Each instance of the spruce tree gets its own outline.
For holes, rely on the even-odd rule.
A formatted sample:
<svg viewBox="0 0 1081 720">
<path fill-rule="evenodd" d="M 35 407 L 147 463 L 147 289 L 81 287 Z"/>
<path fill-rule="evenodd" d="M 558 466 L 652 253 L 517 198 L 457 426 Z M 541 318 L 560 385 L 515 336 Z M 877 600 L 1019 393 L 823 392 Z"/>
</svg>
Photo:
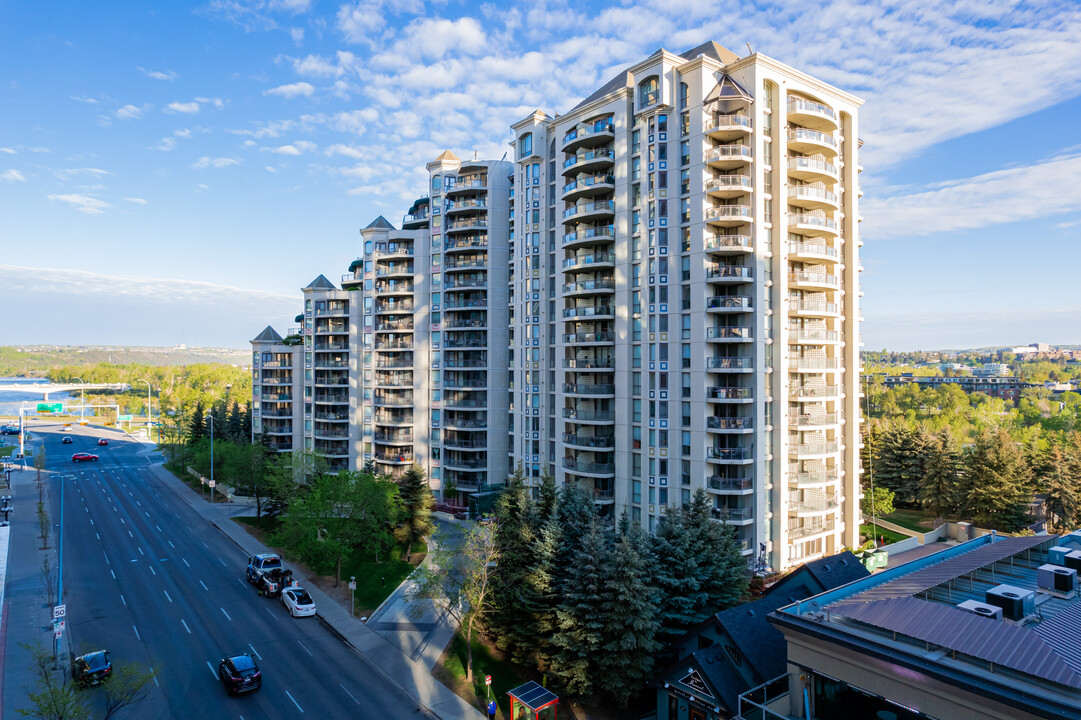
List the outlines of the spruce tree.
<svg viewBox="0 0 1081 720">
<path fill-rule="evenodd" d="M 553 518 L 541 524 L 534 536 L 532 547 L 532 563 L 522 582 L 520 597 L 521 605 L 529 620 L 527 641 L 537 670 L 544 673 L 550 669 L 555 649 L 552 638 L 558 627 L 556 613 L 560 600 L 557 589 L 559 578 L 555 564 L 560 541 L 560 529 L 557 521 Z M 519 655 L 525 654 L 519 648 Z"/>
<path fill-rule="evenodd" d="M 414 464 L 405 472 L 399 487 L 399 494 L 403 508 L 403 521 L 395 531 L 395 538 L 406 545 L 406 562 L 411 561 L 412 545 L 429 536 L 434 532 L 434 524 L 432 520 L 432 509 L 434 505 L 434 498 L 426 480 L 424 470 L 418 465 Z"/>
<path fill-rule="evenodd" d="M 234 401 L 230 410 L 227 421 L 228 438 L 234 442 L 239 443 L 245 443 L 246 439 L 243 434 L 243 422 L 238 402 Z"/>
<path fill-rule="evenodd" d="M 242 415 L 242 433 L 244 442 L 251 442 L 253 437 L 252 416 L 252 404 L 249 400 L 245 405 Z"/>
<path fill-rule="evenodd" d="M 188 445 L 194 445 L 201 439 L 207 436 L 205 423 L 204 410 L 202 402 L 198 402 L 192 414 L 188 429 L 188 434 L 187 441 Z"/>
<path fill-rule="evenodd" d="M 741 603 L 749 581 L 747 562 L 743 557 L 739 546 L 735 527 L 712 519 L 712 510 L 708 495 L 700 487 L 693 497 L 690 507 L 684 510 L 687 526 L 692 536 L 692 543 L 700 560 L 701 583 L 704 594 L 704 604 L 696 609 L 699 622 L 710 615 Z"/>
<path fill-rule="evenodd" d="M 1057 531 L 1069 532 L 1076 528 L 1081 502 L 1078 492 L 1077 463 L 1063 446 L 1056 444 L 1047 455 L 1047 469 L 1044 479 L 1045 504 L 1046 514 L 1049 526 Z"/>
<path fill-rule="evenodd" d="M 542 476 L 537 502 L 539 515 L 545 521 L 555 519 L 558 501 L 558 492 L 554 477 L 546 471 Z"/>
<path fill-rule="evenodd" d="M 960 454 L 949 430 L 944 428 L 929 445 L 924 473 L 918 484 L 918 499 L 923 506 L 933 512 L 936 518 L 955 511 L 958 503 L 959 469 Z"/>
<path fill-rule="evenodd" d="M 686 515 L 681 507 L 670 511 L 662 520 L 653 538 L 653 553 L 657 561 L 655 574 L 656 584 L 661 593 L 660 640 L 668 645 L 681 638 L 688 628 L 699 620 L 699 609 L 707 604 L 698 565 L 701 559 L 697 554 L 698 548 L 687 525 Z"/>
<path fill-rule="evenodd" d="M 604 598 L 603 579 L 611 560 L 605 535 L 594 516 L 589 516 L 588 524 L 584 529 L 577 547 L 576 561 L 568 568 L 561 595 L 561 602 L 556 611 L 557 630 L 552 640 L 556 650 L 552 662 L 552 673 L 567 693 L 577 695 L 592 694 L 603 634 L 601 607 Z"/>
<path fill-rule="evenodd" d="M 973 515 L 978 522 L 1006 531 L 1013 531 L 1022 528 L 1028 519 L 1025 513 L 1025 504 L 1032 498 L 1028 488 L 1030 472 L 1023 455 L 1006 430 L 1000 429 L 994 432 L 986 430 L 979 434 L 965 456 L 964 467 L 963 493 L 965 510 Z"/>
<path fill-rule="evenodd" d="M 526 487 L 523 467 L 520 463 L 514 474 L 497 500 L 494 513 L 497 520 L 496 548 L 501 558 L 499 570 L 493 578 L 493 603 L 494 611 L 491 617 L 490 627 L 498 646 L 514 655 L 521 655 L 516 645 L 523 619 L 517 596 L 519 585 L 529 566 L 529 536 L 523 518 L 531 501 Z"/>
</svg>

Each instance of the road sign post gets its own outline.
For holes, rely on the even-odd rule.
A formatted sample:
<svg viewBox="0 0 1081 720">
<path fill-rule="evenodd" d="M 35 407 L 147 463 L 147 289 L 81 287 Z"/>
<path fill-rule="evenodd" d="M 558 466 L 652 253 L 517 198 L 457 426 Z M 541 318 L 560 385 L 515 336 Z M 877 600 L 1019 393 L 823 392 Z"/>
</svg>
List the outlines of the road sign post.
<svg viewBox="0 0 1081 720">
<path fill-rule="evenodd" d="M 355 614 L 355 591 L 356 587 L 355 576 L 351 576 L 350 581 L 348 585 L 351 593 L 351 616 Z"/>
<path fill-rule="evenodd" d="M 58 605 L 53 607 L 53 620 L 60 620 L 66 616 L 66 605 Z"/>
</svg>

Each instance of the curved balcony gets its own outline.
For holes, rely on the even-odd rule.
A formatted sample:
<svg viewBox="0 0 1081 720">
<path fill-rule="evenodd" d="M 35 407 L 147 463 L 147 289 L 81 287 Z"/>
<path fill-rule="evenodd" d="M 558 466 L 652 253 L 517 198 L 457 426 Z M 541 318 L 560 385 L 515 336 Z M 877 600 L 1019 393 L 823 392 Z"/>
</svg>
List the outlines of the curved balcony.
<svg viewBox="0 0 1081 720">
<path fill-rule="evenodd" d="M 488 463 L 486 457 L 466 457 L 448 453 L 443 460 L 443 466 L 448 469 L 473 472 L 486 471 Z"/>
<path fill-rule="evenodd" d="M 565 133 L 562 139 L 561 150 L 565 153 L 571 153 L 581 147 L 595 147 L 613 141 L 615 132 L 614 125 L 611 119 L 580 125 Z"/>
<path fill-rule="evenodd" d="M 614 318 L 614 307 L 610 305 L 588 306 L 564 308 L 562 312 L 562 318 L 565 320 L 571 320 L 579 318 L 585 318 L 608 319 Z"/>
<path fill-rule="evenodd" d="M 802 500 L 790 497 L 788 505 L 788 516 L 808 517 L 825 514 L 835 511 L 839 506 L 839 500 L 835 497 L 825 497 L 813 500 Z"/>
<path fill-rule="evenodd" d="M 710 282 L 723 283 L 744 283 L 753 280 L 751 267 L 738 265 L 715 265 L 706 267 L 706 280 Z"/>
<path fill-rule="evenodd" d="M 595 410 L 572 408 L 563 408 L 562 413 L 562 417 L 569 422 L 576 424 L 607 423 L 612 423 L 615 419 L 615 412 L 612 410 Z"/>
<path fill-rule="evenodd" d="M 788 340 L 790 344 L 819 345 L 827 345 L 838 344 L 840 340 L 838 331 L 816 330 L 790 330 L 788 334 Z"/>
<path fill-rule="evenodd" d="M 475 335 L 468 335 L 462 334 L 448 335 L 444 343 L 444 347 L 448 349 L 477 349 L 486 348 L 488 344 L 487 336 L 483 334 Z"/>
<path fill-rule="evenodd" d="M 806 443 L 790 445 L 788 447 L 789 458 L 793 460 L 812 460 L 823 459 L 829 456 L 836 455 L 839 451 L 840 447 L 838 441 L 830 441 L 828 442 Z"/>
<path fill-rule="evenodd" d="M 586 435 L 571 433 L 564 433 L 562 436 L 562 442 L 566 445 L 578 448 L 591 449 L 613 449 L 616 441 L 613 435 Z"/>
<path fill-rule="evenodd" d="M 839 253 L 836 249 L 828 245 L 799 242 L 789 242 L 788 247 L 789 259 L 794 261 L 815 262 L 831 262 L 835 263 L 840 261 Z"/>
<path fill-rule="evenodd" d="M 321 376 L 317 373 L 316 373 L 313 384 L 317 387 L 323 386 L 330 387 L 346 386 L 350 383 L 347 375 L 325 375 Z"/>
<path fill-rule="evenodd" d="M 604 331 L 600 332 L 579 332 L 562 334 L 563 344 L 574 345 L 586 345 L 609 344 L 614 342 L 615 338 L 615 333 L 610 331 Z M 610 359 L 605 360 L 610 362 Z"/>
<path fill-rule="evenodd" d="M 710 446 L 706 448 L 706 458 L 710 462 L 721 464 L 745 464 L 753 462 L 753 449 L 749 448 L 728 448 L 722 447 Z"/>
<path fill-rule="evenodd" d="M 748 387 L 730 386 L 708 386 L 706 389 L 706 400 L 711 402 L 732 403 L 748 403 L 753 402 L 753 389 Z"/>
<path fill-rule="evenodd" d="M 314 330 L 314 335 L 339 334 L 349 334 L 348 325 L 343 322 L 316 322 Z"/>
<path fill-rule="evenodd" d="M 789 487 L 806 488 L 819 488 L 837 483 L 840 479 L 839 473 L 835 470 L 807 471 L 803 472 L 795 470 L 789 469 L 787 476 Z"/>
<path fill-rule="evenodd" d="M 721 227 L 734 227 L 752 222 L 752 207 L 745 205 L 724 205 L 706 208 L 704 217 L 706 222 L 711 225 Z"/>
<path fill-rule="evenodd" d="M 588 357 L 584 358 L 563 358 L 562 367 L 569 370 L 588 371 L 601 371 L 614 370 L 615 366 L 615 359 L 611 357 Z M 597 333 L 588 333 L 595 335 Z"/>
<path fill-rule="evenodd" d="M 488 386 L 488 382 L 487 373 L 478 373 L 467 371 L 449 371 L 448 376 L 443 385 L 444 389 L 463 390 L 486 390 Z"/>
<path fill-rule="evenodd" d="M 713 492 L 724 494 L 742 495 L 751 493 L 754 489 L 754 482 L 752 478 L 733 478 L 717 476 L 708 476 L 706 483 L 706 488 Z"/>
<path fill-rule="evenodd" d="M 835 427 L 841 424 L 841 418 L 839 413 L 834 412 L 832 413 L 822 413 L 801 415 L 789 414 L 789 426 L 793 428 L 806 429 L 823 429 Z"/>
<path fill-rule="evenodd" d="M 486 319 L 468 318 L 460 318 L 455 314 L 447 317 L 443 324 L 443 328 L 447 331 L 464 330 L 487 330 L 488 324 Z"/>
<path fill-rule="evenodd" d="M 374 442 L 381 444 L 386 444 L 403 445 L 412 443 L 414 440 L 413 435 L 411 430 L 406 430 L 402 431 L 395 431 L 391 432 L 385 431 L 378 431 L 374 433 Z"/>
<path fill-rule="evenodd" d="M 373 259 L 394 258 L 404 258 L 414 256 L 414 249 L 410 246 L 408 247 L 396 247 L 392 249 L 377 249 L 373 254 Z"/>
<path fill-rule="evenodd" d="M 714 169 L 725 170 L 747 166 L 752 160 L 753 149 L 748 145 L 736 144 L 726 144 L 712 147 L 707 150 L 705 157 L 706 164 Z"/>
<path fill-rule="evenodd" d="M 794 357 L 789 359 L 788 368 L 789 372 L 814 373 L 820 373 L 834 371 L 841 369 L 840 360 L 836 358 L 814 358 Z"/>
<path fill-rule="evenodd" d="M 374 413 L 374 421 L 376 425 L 398 426 L 405 425 L 412 425 L 414 420 L 412 411 L 404 412 L 398 412 L 390 411 L 380 412 L 378 411 Z"/>
<path fill-rule="evenodd" d="M 836 130 L 838 126 L 835 111 L 827 105 L 798 97 L 789 97 L 787 105 L 787 117 L 788 121 L 816 130 L 831 132 Z"/>
<path fill-rule="evenodd" d="M 317 409 L 314 413 L 314 419 L 318 421 L 335 422 L 349 422 L 349 416 L 348 412 L 342 412 Z"/>
<path fill-rule="evenodd" d="M 841 317 L 838 303 L 820 301 L 807 301 L 801 300 L 791 302 L 789 308 L 789 315 L 795 317 L 824 318 L 830 318 Z"/>
<path fill-rule="evenodd" d="M 614 191 L 615 183 L 614 174 L 598 174 L 594 175 L 579 176 L 571 182 L 564 185 L 561 192 L 562 201 L 571 202 L 586 197 L 592 197 L 609 193 Z"/>
<path fill-rule="evenodd" d="M 748 175 L 739 174 L 735 175 L 724 175 L 716 176 L 706 181 L 705 188 L 706 194 L 712 197 L 724 199 L 742 196 L 753 191 L 752 178 Z"/>
<path fill-rule="evenodd" d="M 740 434 L 753 432 L 753 417 L 728 417 L 706 416 L 706 430 L 712 432 L 732 434 Z"/>
<path fill-rule="evenodd" d="M 564 296 L 569 296 L 585 294 L 598 294 L 605 295 L 614 293 L 615 289 L 615 280 L 612 278 L 600 278 L 592 280 L 585 280 L 565 284 L 561 286 L 561 291 Z"/>
<path fill-rule="evenodd" d="M 394 355 L 385 356 L 381 355 L 377 359 L 374 365 L 376 369 L 413 369 L 413 362 L 412 358 L 399 358 Z"/>
<path fill-rule="evenodd" d="M 603 225 L 601 226 L 592 226 L 580 227 L 573 232 L 565 234 L 562 239 L 562 245 L 566 248 L 571 248 L 585 244 L 592 244 L 600 242 L 608 242 L 614 240 L 614 225 Z"/>
<path fill-rule="evenodd" d="M 398 465 L 411 464 L 414 460 L 411 446 L 407 451 L 403 450 L 401 453 L 387 452 L 376 452 L 372 454 L 376 461 L 386 464 L 400 464 Z"/>
<path fill-rule="evenodd" d="M 341 275 L 341 284 L 343 290 L 356 289 L 351 286 L 356 286 L 364 281 L 362 269 L 357 271 Z"/>
<path fill-rule="evenodd" d="M 749 296 L 735 295 L 720 295 L 706 298 L 705 308 L 707 312 L 720 313 L 737 313 L 748 312 L 752 310 L 752 298 Z"/>
<path fill-rule="evenodd" d="M 460 176 L 456 180 L 450 187 L 446 189 L 446 194 L 449 196 L 472 191 L 482 191 L 487 189 L 488 186 L 487 175 L 475 175 Z"/>
<path fill-rule="evenodd" d="M 414 310 L 414 304 L 412 300 L 407 301 L 389 302 L 375 302 L 374 312 L 377 314 L 412 314 Z"/>
<path fill-rule="evenodd" d="M 481 269 L 487 269 L 488 265 L 487 257 L 477 257 L 449 256 L 443 267 L 444 273 Z"/>
<path fill-rule="evenodd" d="M 413 350 L 414 346 L 412 337 L 408 336 L 400 338 L 395 338 L 395 336 L 389 336 L 389 339 L 377 339 L 374 344 L 374 349 L 378 351 L 391 350 Z"/>
<path fill-rule="evenodd" d="M 482 435 L 480 438 L 472 437 L 455 437 L 444 437 L 442 445 L 446 449 L 455 449 L 471 451 L 486 450 L 487 446 L 486 437 Z"/>
<path fill-rule="evenodd" d="M 375 267 L 375 279 L 402 276 L 411 276 L 415 273 L 412 263 L 393 263 L 388 265 Z"/>
<path fill-rule="evenodd" d="M 594 169 L 609 167 L 614 163 L 614 151 L 609 148 L 597 148 L 597 149 L 580 152 L 564 161 L 562 168 L 562 175 L 568 176 Z"/>
<path fill-rule="evenodd" d="M 465 417 L 452 416 L 448 414 L 448 416 L 444 422 L 444 426 L 447 430 L 466 431 L 485 431 L 489 428 L 487 421 L 483 419 L 477 419 Z"/>
<path fill-rule="evenodd" d="M 747 357 L 711 357 L 706 359 L 705 365 L 707 371 L 711 372 L 726 373 L 746 373 L 754 371 L 754 359 Z"/>
<path fill-rule="evenodd" d="M 614 396 L 615 390 L 614 384 L 604 383 L 563 383 L 562 388 L 563 393 L 569 395 L 588 396 L 592 397 L 601 396 Z"/>
<path fill-rule="evenodd" d="M 837 194 L 826 189 L 805 185 L 790 185 L 787 191 L 787 198 L 790 205 L 806 209 L 837 210 L 839 206 L 839 200 Z"/>
<path fill-rule="evenodd" d="M 388 376 L 386 373 L 377 373 L 375 379 L 375 387 L 380 388 L 412 388 L 414 384 L 414 380 L 411 373 L 402 373 Z M 347 398 L 336 402 L 349 402 Z"/>
<path fill-rule="evenodd" d="M 608 252 L 594 252 L 586 254 L 579 254 L 563 260 L 562 267 L 563 271 L 573 271 L 582 269 L 605 268 L 613 267 L 615 262 L 615 257 L 614 253 Z"/>
<path fill-rule="evenodd" d="M 447 277 L 444 282 L 444 287 L 446 291 L 466 289 L 487 289 L 487 273 L 477 273 L 472 275 L 452 275 Z"/>
<path fill-rule="evenodd" d="M 795 271 L 788 274 L 788 284 L 791 289 L 814 290 L 838 290 L 840 286 L 839 276 L 827 273 L 804 271 Z"/>
<path fill-rule="evenodd" d="M 448 409 L 458 408 L 465 409 L 482 409 L 487 408 L 488 402 L 485 391 L 462 391 L 452 394 L 448 394 L 443 401 L 443 406 Z"/>
<path fill-rule="evenodd" d="M 838 180 L 838 169 L 836 165 L 818 157 L 804 157 L 789 157 L 787 165 L 789 177 L 811 182 L 820 181 L 834 183 Z"/>
<path fill-rule="evenodd" d="M 706 329 L 706 339 L 710 342 L 728 343 L 737 342 L 753 342 L 752 328 L 740 327 L 710 327 Z"/>
<path fill-rule="evenodd" d="M 574 224 L 590 220 L 609 219 L 614 216 L 614 200 L 602 200 L 577 204 L 564 210 L 562 216 L 564 224 Z"/>
<path fill-rule="evenodd" d="M 468 216 L 453 220 L 448 220 L 444 226 L 445 233 L 465 233 L 473 231 L 486 230 L 488 226 L 487 223 L 487 218 L 485 214 L 478 214 L 474 216 Z"/>
<path fill-rule="evenodd" d="M 733 234 L 714 234 L 707 237 L 705 243 L 705 247 L 706 251 L 714 253 L 736 253 L 749 252 L 752 248 L 751 237 L 747 235 Z"/>
<path fill-rule="evenodd" d="M 402 230 L 419 229 L 427 228 L 430 215 L 427 209 L 423 212 L 419 212 L 403 215 L 402 226 Z"/>
<path fill-rule="evenodd" d="M 487 308 L 488 302 L 487 298 L 480 292 L 471 296 L 452 295 L 445 298 L 443 305 L 444 310 L 449 311 L 466 311 L 478 308 Z"/>
<path fill-rule="evenodd" d="M 837 154 L 837 145 L 836 140 L 831 134 L 806 128 L 792 128 L 787 131 L 788 149 L 805 154 L 814 154 L 821 153 L 826 155 L 833 156 Z"/>
<path fill-rule="evenodd" d="M 830 218 L 809 214 L 789 214 L 788 219 L 789 231 L 807 236 L 824 237 L 830 238 L 837 237 L 839 233 L 836 221 Z"/>
<path fill-rule="evenodd" d="M 414 403 L 413 392 L 403 392 L 401 393 L 391 393 L 383 394 L 375 393 L 372 402 L 375 407 L 412 407 Z"/>
<path fill-rule="evenodd" d="M 841 397 L 840 386 L 836 385 L 815 385 L 807 386 L 789 385 L 789 397 L 793 399 L 804 400 L 822 400 L 835 399 Z"/>
<path fill-rule="evenodd" d="M 487 249 L 488 245 L 488 237 L 486 233 L 482 235 L 466 236 L 460 236 L 452 238 L 447 238 L 444 243 L 444 250 L 448 253 L 465 250 L 476 249 Z"/>
<path fill-rule="evenodd" d="M 562 463 L 562 467 L 567 470 L 592 477 L 603 477 L 614 476 L 615 470 L 615 463 L 600 463 L 564 457 Z"/>
<path fill-rule="evenodd" d="M 752 131 L 752 122 L 750 117 L 742 113 L 715 113 L 706 117 L 704 124 L 704 133 L 713 139 L 721 141 L 728 141 L 748 136 Z"/>
</svg>

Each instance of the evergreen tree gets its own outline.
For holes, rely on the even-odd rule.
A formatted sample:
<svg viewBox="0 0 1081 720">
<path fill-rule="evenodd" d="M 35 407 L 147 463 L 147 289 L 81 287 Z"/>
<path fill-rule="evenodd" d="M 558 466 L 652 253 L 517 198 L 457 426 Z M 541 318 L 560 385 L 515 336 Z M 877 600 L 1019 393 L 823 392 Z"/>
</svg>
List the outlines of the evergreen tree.
<svg viewBox="0 0 1081 720">
<path fill-rule="evenodd" d="M 493 578 L 492 600 L 493 608 L 490 624 L 498 646 L 516 656 L 521 655 L 522 650 L 518 648 L 522 626 L 526 619 L 518 601 L 518 587 L 530 565 L 529 546 L 531 537 L 523 518 L 528 512 L 527 507 L 531 502 L 525 483 L 524 469 L 520 463 L 496 502 L 494 514 L 497 520 L 495 546 L 500 556 L 500 568 Z"/>
<path fill-rule="evenodd" d="M 662 597 L 659 638 L 668 645 L 683 636 L 687 629 L 699 620 L 699 608 L 706 606 L 705 591 L 702 586 L 702 575 L 697 568 L 700 558 L 696 553 L 698 549 L 687 525 L 685 512 L 681 508 L 671 510 L 662 520 L 653 538 L 653 553 L 657 560 L 655 578 Z"/>
<path fill-rule="evenodd" d="M 198 441 L 207 435 L 205 426 L 204 409 L 203 404 L 199 402 L 192 414 L 188 429 L 187 442 L 189 446 L 195 445 Z"/>
<path fill-rule="evenodd" d="M 662 644 L 657 639 L 659 622 L 657 606 L 660 594 L 653 584 L 654 561 L 649 542 L 640 524 L 627 522 L 625 512 L 621 524 L 622 532 L 614 547 L 604 573 L 603 599 L 599 609 L 601 645 L 595 659 L 596 671 L 595 681 L 601 691 L 623 708 L 646 684 L 652 675 L 654 660 Z"/>
<path fill-rule="evenodd" d="M 690 508 L 684 510 L 687 526 L 692 535 L 692 542 L 696 547 L 700 559 L 699 570 L 702 574 L 702 588 L 705 594 L 704 605 L 697 608 L 698 622 L 712 614 L 741 603 L 748 585 L 748 567 L 740 548 L 735 527 L 712 519 L 712 509 L 709 497 L 700 487 L 694 494 Z"/>
<path fill-rule="evenodd" d="M 589 516 L 588 525 L 582 529 L 576 560 L 567 570 L 562 590 L 561 602 L 556 611 L 557 630 L 553 638 L 556 651 L 552 660 L 552 673 L 568 694 L 585 695 L 592 693 L 597 672 L 597 660 L 600 654 L 604 627 L 600 610 L 604 598 L 603 579 L 611 561 L 605 534 L 594 516 Z"/>
<path fill-rule="evenodd" d="M 238 444 L 248 442 L 243 433 L 243 422 L 238 402 L 234 401 L 228 416 L 227 423 L 227 433 L 229 439 Z"/>
<path fill-rule="evenodd" d="M 252 416 L 252 404 L 249 400 L 245 405 L 244 409 L 242 412 L 242 428 L 241 430 L 244 442 L 251 442 L 253 437 Z"/>
<path fill-rule="evenodd" d="M 554 519 L 556 515 L 558 500 L 558 492 L 554 477 L 546 471 L 542 476 L 537 503 L 539 516 L 545 521 Z"/>
<path fill-rule="evenodd" d="M 1021 451 L 1006 430 L 1000 428 L 996 431 L 981 431 L 964 457 L 964 475 L 962 487 L 964 509 L 973 515 L 977 521 L 1005 531 L 1012 531 L 1023 527 L 1028 519 L 1025 514 L 1025 505 L 1032 497 L 1027 486 L 1031 474 Z"/>
<path fill-rule="evenodd" d="M 874 480 L 875 484 L 893 491 L 901 502 L 913 503 L 917 500 L 919 479 L 924 475 L 924 465 L 927 459 L 927 449 L 931 439 L 930 434 L 920 426 L 913 430 L 904 424 L 897 423 L 890 425 L 880 438 L 874 461 Z"/>
<path fill-rule="evenodd" d="M 923 506 L 933 512 L 937 518 L 956 511 L 958 501 L 959 469 L 960 453 L 949 429 L 943 429 L 929 446 L 925 471 L 918 484 L 918 499 Z"/>
<path fill-rule="evenodd" d="M 400 496 L 403 506 L 404 517 L 402 523 L 395 532 L 396 539 L 406 544 L 406 561 L 411 561 L 412 544 L 429 536 L 435 531 L 431 515 L 434 504 L 434 498 L 425 477 L 424 469 L 414 463 L 405 473 L 400 484 Z"/>
<path fill-rule="evenodd" d="M 558 578 L 555 562 L 560 540 L 559 524 L 553 518 L 542 523 L 534 534 L 534 539 L 531 547 L 532 561 L 522 580 L 519 599 L 523 612 L 528 619 L 525 642 L 532 654 L 531 660 L 541 673 L 549 671 L 555 650 L 552 639 L 558 627 L 556 611 L 560 603 L 557 587 Z M 519 656 L 527 654 L 520 649 Z"/>
<path fill-rule="evenodd" d="M 1078 476 L 1071 473 L 1071 459 L 1061 445 L 1055 445 L 1047 455 L 1047 471 L 1044 478 L 1045 506 L 1049 527 L 1061 531 L 1068 532 L 1076 528 L 1079 511 L 1078 480 Z"/>
</svg>

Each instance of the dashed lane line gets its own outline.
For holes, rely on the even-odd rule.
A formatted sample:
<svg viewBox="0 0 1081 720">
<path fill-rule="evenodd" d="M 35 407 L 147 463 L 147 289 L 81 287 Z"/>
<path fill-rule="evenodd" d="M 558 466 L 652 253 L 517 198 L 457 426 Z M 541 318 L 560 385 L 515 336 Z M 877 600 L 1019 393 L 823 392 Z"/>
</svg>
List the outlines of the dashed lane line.
<svg viewBox="0 0 1081 720">
<path fill-rule="evenodd" d="M 227 619 L 231 621 L 231 617 L 228 614 L 224 609 L 225 608 L 220 608 L 223 614 Z"/>
<path fill-rule="evenodd" d="M 304 713 L 304 711 L 290 693 L 286 689 L 285 693 L 301 713 Z"/>
<path fill-rule="evenodd" d="M 298 644 L 310 655 L 308 656 L 314 657 L 313 653 L 299 640 L 298 639 Z"/>
<path fill-rule="evenodd" d="M 171 597 L 167 591 L 163 589 L 163 591 L 166 597 L 170 603 L 173 603 L 173 601 Z"/>
<path fill-rule="evenodd" d="M 181 619 L 181 622 L 185 629 L 189 634 L 192 634 L 192 632 L 183 619 Z M 213 669 L 212 667 L 212 671 L 213 673 Z"/>
<path fill-rule="evenodd" d="M 256 656 L 257 658 L 261 660 L 263 659 L 261 655 L 256 651 L 254 647 L 249 643 L 249 647 Z"/>
<path fill-rule="evenodd" d="M 339 687 L 341 687 L 344 692 L 357 704 L 360 705 L 360 702 L 340 683 L 339 682 Z"/>
</svg>

